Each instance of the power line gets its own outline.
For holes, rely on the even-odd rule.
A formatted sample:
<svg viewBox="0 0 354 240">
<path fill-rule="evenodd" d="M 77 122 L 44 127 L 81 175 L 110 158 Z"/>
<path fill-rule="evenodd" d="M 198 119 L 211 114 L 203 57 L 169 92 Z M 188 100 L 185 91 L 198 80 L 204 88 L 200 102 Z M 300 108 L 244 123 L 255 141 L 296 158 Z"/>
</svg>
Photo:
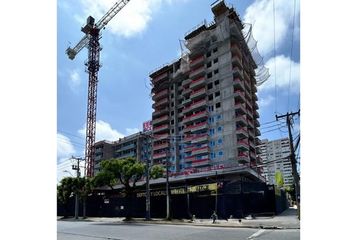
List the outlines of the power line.
<svg viewBox="0 0 354 240">
<path fill-rule="evenodd" d="M 292 27 L 291 44 L 290 59 L 289 63 L 290 67 L 289 65 L 289 76 L 288 93 L 288 111 L 290 111 L 289 107 L 290 103 L 290 93 L 291 77 L 291 70 L 292 62 L 293 46 L 294 40 L 293 40 L 295 20 L 295 14 L 296 4 L 296 0 L 294 0 L 293 15 L 293 23 Z"/>
<path fill-rule="evenodd" d="M 84 139 L 84 136 L 75 135 L 75 134 L 62 130 L 59 130 L 59 133 L 64 133 L 71 136 L 78 138 L 81 140 Z"/>
</svg>

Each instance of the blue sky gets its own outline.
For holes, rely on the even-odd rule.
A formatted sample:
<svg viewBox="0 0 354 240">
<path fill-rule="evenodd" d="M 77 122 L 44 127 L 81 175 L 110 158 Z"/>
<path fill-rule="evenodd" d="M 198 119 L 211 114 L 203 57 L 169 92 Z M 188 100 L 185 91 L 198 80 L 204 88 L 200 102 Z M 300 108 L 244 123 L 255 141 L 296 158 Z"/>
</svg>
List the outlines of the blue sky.
<svg viewBox="0 0 354 240">
<path fill-rule="evenodd" d="M 152 101 L 150 97 L 149 73 L 160 66 L 178 58 L 180 51 L 179 39 L 183 39 L 185 33 L 204 20 L 209 22 L 214 19 L 209 5 L 215 1 L 199 0 L 131 0 L 108 25 L 102 33 L 101 45 L 103 48 L 100 59 L 102 66 L 99 73 L 96 140 L 114 140 L 142 129 L 142 123 L 151 119 Z M 230 0 L 224 2 L 235 7 L 244 22 L 253 24 L 253 35 L 258 43 L 258 48 L 271 75 L 267 82 L 260 86 L 258 90 L 260 123 L 267 123 L 275 120 L 275 113 L 280 114 L 299 110 L 300 58 L 300 37 L 299 0 L 296 1 L 295 16 L 295 26 L 293 32 L 294 2 L 287 0 L 275 0 L 275 18 L 276 66 L 274 62 L 273 0 L 254 1 L 248 0 Z M 80 30 L 90 14 L 97 20 L 114 4 L 115 0 L 81 0 L 77 1 L 57 0 L 57 114 L 58 174 L 72 164 L 66 161 L 71 155 L 84 156 L 87 92 L 88 75 L 85 71 L 84 63 L 87 57 L 87 49 L 83 49 L 72 62 L 65 53 L 66 47 L 73 46 L 84 36 Z M 287 136 L 286 126 L 276 130 L 275 122 L 261 126 L 262 138 L 274 139 Z M 294 127 L 296 134 L 300 128 L 297 120 Z M 289 88 L 290 70 L 291 64 L 291 79 Z"/>
</svg>

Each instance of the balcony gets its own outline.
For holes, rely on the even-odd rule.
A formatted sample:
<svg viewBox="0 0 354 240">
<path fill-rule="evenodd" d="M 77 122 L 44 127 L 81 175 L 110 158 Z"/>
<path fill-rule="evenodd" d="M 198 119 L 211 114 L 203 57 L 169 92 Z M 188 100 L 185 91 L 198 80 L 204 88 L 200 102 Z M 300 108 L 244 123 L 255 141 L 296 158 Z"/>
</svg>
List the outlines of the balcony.
<svg viewBox="0 0 354 240">
<path fill-rule="evenodd" d="M 192 138 L 191 143 L 194 144 L 199 143 L 208 142 L 209 138 L 208 134 L 199 134 L 201 135 L 196 135 L 196 136 Z"/>
<path fill-rule="evenodd" d="M 254 102 L 254 107 L 257 111 L 259 108 L 258 103 L 256 102 Z"/>
<path fill-rule="evenodd" d="M 238 46 L 236 45 L 238 44 L 232 44 L 231 47 L 231 49 L 230 49 L 232 53 L 238 55 L 239 58 L 242 58 L 242 54 Z"/>
<path fill-rule="evenodd" d="M 208 117 L 208 115 L 207 111 L 204 110 L 204 111 L 197 113 L 193 114 L 190 116 L 184 118 L 183 121 L 184 124 L 192 122 L 192 121 L 204 119 Z"/>
<path fill-rule="evenodd" d="M 258 100 L 258 98 L 256 94 L 254 93 L 253 92 L 253 97 L 254 101 L 259 101 Z M 255 109 L 258 109 L 258 105 L 257 103 L 257 108 Z M 255 102 L 255 103 L 256 103 L 257 102 Z"/>
<path fill-rule="evenodd" d="M 256 138 L 255 141 L 256 145 L 258 146 L 262 144 L 261 140 L 258 138 Z"/>
<path fill-rule="evenodd" d="M 245 114 L 247 110 L 246 109 L 246 105 L 241 103 L 236 103 L 235 106 L 235 112 L 238 114 Z"/>
<path fill-rule="evenodd" d="M 236 123 L 242 126 L 247 126 L 247 120 L 245 116 L 243 115 L 240 115 L 236 116 Z"/>
<path fill-rule="evenodd" d="M 192 104 L 188 107 L 183 109 L 183 112 L 184 114 L 189 112 L 197 110 L 198 108 L 205 107 L 207 103 L 206 99 L 203 99 L 196 102 L 192 102 L 194 103 Z"/>
<path fill-rule="evenodd" d="M 254 150 L 255 150 L 255 146 L 254 141 L 250 139 L 249 144 L 250 148 Z"/>
<path fill-rule="evenodd" d="M 189 104 L 193 101 L 189 98 L 187 99 L 186 99 L 182 102 L 182 106 L 183 104 L 184 106 Z"/>
<path fill-rule="evenodd" d="M 192 161 L 192 165 L 190 166 L 195 167 L 199 167 L 209 165 L 209 160 L 208 158 L 206 159 L 202 159 L 194 160 Z"/>
<path fill-rule="evenodd" d="M 157 109 L 153 112 L 152 117 L 153 115 L 153 119 L 154 117 L 158 117 L 164 114 L 169 112 L 169 108 L 167 106 L 166 108 L 161 109 Z"/>
<path fill-rule="evenodd" d="M 254 114 L 255 118 L 259 118 L 260 117 L 258 112 L 256 111 L 254 111 Z"/>
<path fill-rule="evenodd" d="M 204 65 L 205 61 L 205 57 L 203 53 L 202 55 L 199 56 L 194 58 L 191 60 L 190 61 L 190 68 L 194 68 L 199 66 Z"/>
<path fill-rule="evenodd" d="M 153 84 L 156 84 L 165 80 L 168 79 L 168 72 L 165 72 L 157 76 L 152 79 Z"/>
<path fill-rule="evenodd" d="M 205 82 L 205 77 L 203 76 L 201 77 L 200 77 L 196 79 L 191 82 L 190 87 L 191 89 L 195 89 L 199 88 L 203 86 L 205 86 L 206 80 Z"/>
<path fill-rule="evenodd" d="M 191 83 L 191 79 L 187 79 L 182 82 L 182 87 L 185 88 L 187 87 L 185 86 L 187 86 Z"/>
<path fill-rule="evenodd" d="M 185 96 L 191 95 L 190 94 L 192 91 L 192 89 L 188 87 L 186 88 L 182 91 L 182 95 Z"/>
<path fill-rule="evenodd" d="M 193 79 L 204 76 L 205 72 L 205 68 L 206 67 L 203 66 L 199 67 L 195 69 L 191 70 L 190 74 L 189 75 L 190 78 Z"/>
<path fill-rule="evenodd" d="M 157 124 L 161 124 L 162 123 L 167 122 L 169 121 L 169 117 L 168 115 L 164 115 L 164 116 L 154 119 L 152 122 L 153 125 Z"/>
<path fill-rule="evenodd" d="M 248 119 L 252 120 L 253 118 L 252 112 L 249 110 L 247 110 L 247 113 Z"/>
<path fill-rule="evenodd" d="M 183 140 L 184 144 L 185 143 L 191 142 L 194 137 L 193 135 L 186 135 Z"/>
<path fill-rule="evenodd" d="M 255 124 L 255 127 L 260 127 L 260 124 L 258 120 L 256 119 L 254 120 Z"/>
<path fill-rule="evenodd" d="M 251 91 L 249 80 L 247 80 L 245 79 L 244 83 L 245 87 L 248 91 Z"/>
<path fill-rule="evenodd" d="M 195 146 L 191 145 L 184 148 L 184 153 L 187 153 L 192 152 L 192 151 L 194 147 Z"/>
<path fill-rule="evenodd" d="M 251 130 L 248 132 L 251 139 L 254 139 L 255 137 L 254 131 L 252 130 Z"/>
<path fill-rule="evenodd" d="M 236 130 L 236 134 L 238 139 L 244 139 L 248 137 L 248 133 L 247 128 L 243 127 L 245 128 L 237 128 Z"/>
<path fill-rule="evenodd" d="M 252 160 L 256 160 L 256 154 L 255 153 L 251 151 L 250 154 L 250 159 Z"/>
<path fill-rule="evenodd" d="M 249 145 L 247 141 L 245 140 L 238 140 L 237 143 L 237 148 L 242 151 L 248 151 L 249 149 Z"/>
<path fill-rule="evenodd" d="M 245 82 L 249 83 L 250 82 L 250 78 L 249 74 L 245 71 L 244 70 L 243 74 Z"/>
<path fill-rule="evenodd" d="M 153 127 L 153 133 L 158 133 L 163 132 L 167 130 L 169 130 L 169 124 L 164 124 L 162 125 L 157 127 Z"/>
<path fill-rule="evenodd" d="M 152 98 L 155 102 L 160 99 L 168 95 L 168 89 L 166 89 L 154 95 Z"/>
<path fill-rule="evenodd" d="M 163 134 L 155 134 L 153 135 L 154 139 L 154 142 L 162 140 L 165 140 L 169 138 L 169 134 L 167 133 Z"/>
<path fill-rule="evenodd" d="M 205 147 L 193 148 L 192 151 L 192 155 L 207 154 L 209 154 L 210 148 L 209 150 L 209 146 L 203 146 Z"/>
<path fill-rule="evenodd" d="M 208 128 L 208 126 L 207 122 L 203 122 L 195 125 L 192 125 L 186 128 L 187 131 L 185 132 L 189 131 L 193 132 L 206 129 Z"/>
<path fill-rule="evenodd" d="M 256 133 L 255 131 L 256 136 L 260 136 L 261 134 L 259 130 L 260 129 L 256 129 Z"/>
<path fill-rule="evenodd" d="M 164 153 L 159 153 L 153 154 L 153 159 L 155 160 L 163 158 L 166 158 L 167 156 L 167 152 L 162 152 Z"/>
<path fill-rule="evenodd" d="M 123 146 L 120 148 L 115 151 L 118 152 L 119 152 L 131 149 L 135 149 L 136 148 L 136 144 L 132 143 L 133 144 L 130 144 Z"/>
<path fill-rule="evenodd" d="M 235 55 L 230 56 L 232 57 L 231 60 L 232 64 L 236 64 L 240 69 L 243 67 L 239 56 Z"/>
<path fill-rule="evenodd" d="M 236 66 L 232 68 L 234 78 L 240 78 L 244 80 L 243 74 L 241 70 Z"/>
<path fill-rule="evenodd" d="M 166 142 L 167 143 L 157 144 L 153 146 L 153 150 L 158 150 L 166 148 L 170 147 L 168 146 L 170 145 Z"/>
<path fill-rule="evenodd" d="M 242 82 L 239 78 L 235 78 L 233 82 L 234 82 L 234 86 L 236 90 L 244 90 L 244 87 Z"/>
<path fill-rule="evenodd" d="M 253 120 L 249 120 L 251 121 L 248 121 L 248 126 L 253 129 L 254 129 L 254 125 Z"/>
<path fill-rule="evenodd" d="M 262 154 L 262 151 L 260 147 L 256 146 L 256 153 L 258 154 Z"/>
<path fill-rule="evenodd" d="M 257 91 L 257 89 L 256 84 L 252 84 L 252 89 L 255 94 Z"/>
<path fill-rule="evenodd" d="M 206 90 L 204 86 L 203 88 L 196 90 L 192 91 L 191 95 L 190 96 L 190 97 L 193 101 L 195 98 L 201 97 L 206 95 Z"/>
<path fill-rule="evenodd" d="M 248 154 L 243 153 L 239 153 L 237 156 L 237 158 L 238 162 L 242 164 L 247 163 L 250 161 Z"/>
<path fill-rule="evenodd" d="M 189 157 L 185 157 L 184 160 L 187 164 L 188 163 L 191 162 L 195 160 L 195 157 L 193 156 L 187 156 Z"/>
<path fill-rule="evenodd" d="M 235 98 L 235 99 L 239 101 L 244 102 L 246 101 L 245 97 L 245 93 L 239 90 L 235 90 L 234 93 L 236 93 Z"/>
<path fill-rule="evenodd" d="M 167 99 L 169 98 L 165 98 L 157 102 L 156 102 L 151 106 L 155 109 L 168 105 L 169 100 Z"/>
</svg>

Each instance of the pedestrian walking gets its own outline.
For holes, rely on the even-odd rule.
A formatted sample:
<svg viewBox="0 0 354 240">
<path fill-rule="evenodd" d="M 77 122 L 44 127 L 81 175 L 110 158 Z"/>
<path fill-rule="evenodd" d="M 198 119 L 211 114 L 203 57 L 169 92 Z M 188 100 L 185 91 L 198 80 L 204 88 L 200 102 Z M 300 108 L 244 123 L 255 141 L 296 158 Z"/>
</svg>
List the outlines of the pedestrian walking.
<svg viewBox="0 0 354 240">
<path fill-rule="evenodd" d="M 215 210 L 211 216 L 212 220 L 213 218 L 213 223 L 215 223 L 217 218 L 217 215 Z"/>
</svg>

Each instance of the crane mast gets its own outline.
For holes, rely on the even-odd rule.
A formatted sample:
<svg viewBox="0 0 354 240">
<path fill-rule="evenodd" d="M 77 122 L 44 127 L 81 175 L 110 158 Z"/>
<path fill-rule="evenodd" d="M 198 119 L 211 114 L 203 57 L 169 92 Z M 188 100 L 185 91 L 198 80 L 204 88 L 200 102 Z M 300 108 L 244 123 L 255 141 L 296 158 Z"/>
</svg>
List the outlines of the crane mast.
<svg viewBox="0 0 354 240">
<path fill-rule="evenodd" d="M 86 130 L 85 159 L 86 176 L 91 177 L 94 173 L 94 149 L 96 129 L 96 120 L 97 98 L 97 94 L 98 72 L 100 67 L 99 58 L 101 49 L 99 41 L 101 37 L 100 31 L 130 0 L 122 0 L 115 3 L 113 7 L 95 24 L 95 19 L 90 16 L 87 19 L 86 25 L 80 30 L 86 34 L 75 47 L 71 48 L 69 47 L 66 51 L 69 59 L 73 60 L 78 53 L 86 46 L 88 49 L 88 59 L 86 63 L 86 70 L 89 74 L 88 89 L 87 115 Z"/>
</svg>

